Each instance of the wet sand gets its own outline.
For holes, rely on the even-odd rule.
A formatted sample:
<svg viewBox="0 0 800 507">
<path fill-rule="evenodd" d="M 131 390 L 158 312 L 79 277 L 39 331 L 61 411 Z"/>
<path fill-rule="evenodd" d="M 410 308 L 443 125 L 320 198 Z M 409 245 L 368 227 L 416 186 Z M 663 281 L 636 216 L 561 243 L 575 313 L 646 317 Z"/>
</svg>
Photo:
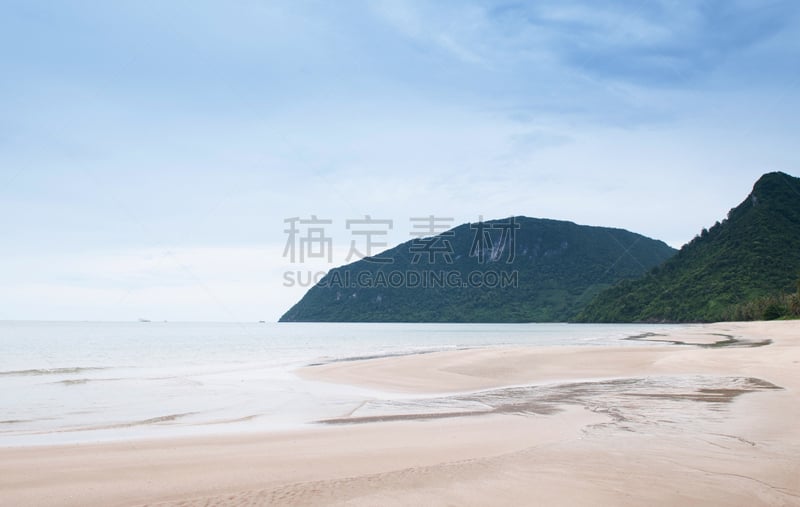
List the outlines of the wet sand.
<svg viewBox="0 0 800 507">
<path fill-rule="evenodd" d="M 477 349 L 329 364 L 305 368 L 297 373 L 308 379 L 368 387 L 398 394 L 365 402 L 356 409 L 303 431 L 82 445 L 0 449 L 0 505 L 434 505 L 800 505 L 800 332 L 800 321 L 761 323 L 724 323 L 692 328 L 679 334 L 635 337 L 656 344 L 610 348 L 570 347 Z"/>
</svg>

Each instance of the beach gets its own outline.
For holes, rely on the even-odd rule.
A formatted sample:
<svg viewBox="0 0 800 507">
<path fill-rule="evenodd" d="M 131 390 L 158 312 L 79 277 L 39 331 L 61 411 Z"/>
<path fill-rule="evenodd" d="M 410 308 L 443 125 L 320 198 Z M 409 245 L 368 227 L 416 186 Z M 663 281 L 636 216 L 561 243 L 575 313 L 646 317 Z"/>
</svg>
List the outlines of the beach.
<svg viewBox="0 0 800 507">
<path fill-rule="evenodd" d="M 0 448 L 0 505 L 130 506 L 311 505 L 800 505 L 800 426 L 800 321 L 710 324 L 635 336 L 625 347 L 500 346 L 335 362 L 301 368 L 294 373 L 306 381 L 355 387 L 394 394 L 385 400 L 375 398 L 304 428 L 279 431 Z"/>
</svg>

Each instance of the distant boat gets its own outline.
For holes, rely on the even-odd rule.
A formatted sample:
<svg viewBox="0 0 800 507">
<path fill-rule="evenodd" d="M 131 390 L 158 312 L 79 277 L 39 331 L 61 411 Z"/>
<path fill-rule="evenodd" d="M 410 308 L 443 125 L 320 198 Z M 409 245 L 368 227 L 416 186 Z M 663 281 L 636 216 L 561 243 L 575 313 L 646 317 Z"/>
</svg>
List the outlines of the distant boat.
<svg viewBox="0 0 800 507">
<path fill-rule="evenodd" d="M 147 323 L 151 322 L 151 321 L 147 319 L 139 318 L 138 321 L 142 323 Z"/>
</svg>

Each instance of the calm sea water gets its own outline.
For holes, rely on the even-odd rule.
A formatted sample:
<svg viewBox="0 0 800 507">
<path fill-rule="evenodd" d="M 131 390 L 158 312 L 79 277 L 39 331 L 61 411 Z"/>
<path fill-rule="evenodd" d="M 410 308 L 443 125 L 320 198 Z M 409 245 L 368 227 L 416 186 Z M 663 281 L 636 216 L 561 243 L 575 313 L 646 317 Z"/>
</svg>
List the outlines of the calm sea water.
<svg viewBox="0 0 800 507">
<path fill-rule="evenodd" d="M 399 397 L 366 389 L 301 380 L 292 372 L 301 366 L 326 362 L 467 348 L 518 345 L 556 346 L 569 345 L 600 346 L 642 344 L 623 340 L 628 336 L 668 329 L 665 325 L 472 324 L 308 324 L 25 322 L 0 321 L 0 445 L 29 445 L 232 432 L 293 429 L 322 418 L 337 417 L 367 400 Z"/>
</svg>

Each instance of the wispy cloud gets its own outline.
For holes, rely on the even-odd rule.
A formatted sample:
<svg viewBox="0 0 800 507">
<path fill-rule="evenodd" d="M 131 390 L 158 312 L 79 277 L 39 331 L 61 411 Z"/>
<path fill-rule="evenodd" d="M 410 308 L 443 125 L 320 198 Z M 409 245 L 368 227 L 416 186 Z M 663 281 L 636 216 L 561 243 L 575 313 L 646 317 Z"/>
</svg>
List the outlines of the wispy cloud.
<svg viewBox="0 0 800 507">
<path fill-rule="evenodd" d="M 673 2 L 600 1 L 591 3 L 574 1 L 507 5 L 490 11 L 497 24 L 524 34 L 531 44 L 548 46 L 558 61 L 602 79 L 616 80 L 640 85 L 664 87 L 679 86 L 707 75 L 733 55 L 768 40 L 784 30 L 790 29 L 798 11 L 798 4 L 791 2 L 749 2 L 720 0 L 708 2 L 687 2 L 677 5 Z"/>
</svg>

